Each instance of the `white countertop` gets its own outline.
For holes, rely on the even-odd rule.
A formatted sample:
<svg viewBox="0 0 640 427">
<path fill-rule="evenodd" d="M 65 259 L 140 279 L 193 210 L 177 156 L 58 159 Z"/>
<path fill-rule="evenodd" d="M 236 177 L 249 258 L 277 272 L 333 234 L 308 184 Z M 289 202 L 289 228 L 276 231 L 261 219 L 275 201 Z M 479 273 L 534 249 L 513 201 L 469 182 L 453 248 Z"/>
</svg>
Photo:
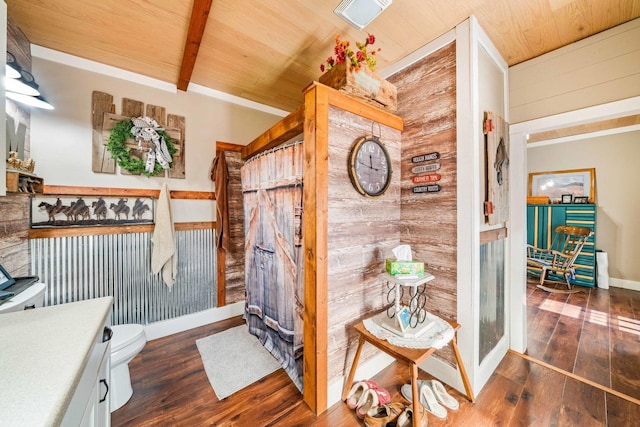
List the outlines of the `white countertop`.
<svg viewBox="0 0 640 427">
<path fill-rule="evenodd" d="M 113 299 L 108 297 L 52 306 L 0 315 L 0 423 L 3 427 L 16 426 L 58 426 L 62 420 L 85 367 L 97 334 L 102 335 L 103 326 L 110 312 Z"/>
</svg>

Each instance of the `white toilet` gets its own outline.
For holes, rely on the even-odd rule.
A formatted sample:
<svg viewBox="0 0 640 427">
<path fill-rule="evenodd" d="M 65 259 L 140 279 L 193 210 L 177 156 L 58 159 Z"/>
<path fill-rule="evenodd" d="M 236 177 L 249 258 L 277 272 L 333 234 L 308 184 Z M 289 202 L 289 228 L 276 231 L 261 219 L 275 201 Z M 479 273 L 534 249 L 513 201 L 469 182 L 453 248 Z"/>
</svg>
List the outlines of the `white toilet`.
<svg viewBox="0 0 640 427">
<path fill-rule="evenodd" d="M 129 400 L 133 393 L 130 377 L 128 363 L 142 350 L 146 343 L 146 338 L 143 326 L 138 324 L 124 324 L 110 327 L 113 332 L 111 340 L 110 377 L 111 381 L 110 396 L 110 411 L 112 412 L 118 409 L 122 406 Z"/>
</svg>

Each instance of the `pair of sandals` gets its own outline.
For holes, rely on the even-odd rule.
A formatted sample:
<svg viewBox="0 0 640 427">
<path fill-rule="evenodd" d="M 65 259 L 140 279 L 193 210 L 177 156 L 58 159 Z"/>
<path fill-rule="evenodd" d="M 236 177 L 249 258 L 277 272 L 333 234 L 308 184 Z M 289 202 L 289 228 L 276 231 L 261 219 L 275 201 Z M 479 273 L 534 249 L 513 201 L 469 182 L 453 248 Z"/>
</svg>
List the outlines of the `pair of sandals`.
<svg viewBox="0 0 640 427">
<path fill-rule="evenodd" d="M 427 411 L 442 419 L 446 418 L 447 414 L 447 409 L 456 410 L 459 408 L 459 402 L 453 397 L 447 393 L 442 383 L 436 380 L 425 381 L 420 379 L 418 382 L 418 389 L 420 402 Z M 412 388 L 411 384 L 406 384 L 401 387 L 401 392 L 404 398 L 412 403 Z"/>
<path fill-rule="evenodd" d="M 356 415 L 360 418 L 365 418 L 370 413 L 375 413 L 378 406 L 387 404 L 392 400 L 389 393 L 385 388 L 380 388 L 376 382 L 372 380 L 366 380 L 354 383 L 347 396 L 346 402 L 348 407 L 351 409 L 355 409 Z"/>
</svg>

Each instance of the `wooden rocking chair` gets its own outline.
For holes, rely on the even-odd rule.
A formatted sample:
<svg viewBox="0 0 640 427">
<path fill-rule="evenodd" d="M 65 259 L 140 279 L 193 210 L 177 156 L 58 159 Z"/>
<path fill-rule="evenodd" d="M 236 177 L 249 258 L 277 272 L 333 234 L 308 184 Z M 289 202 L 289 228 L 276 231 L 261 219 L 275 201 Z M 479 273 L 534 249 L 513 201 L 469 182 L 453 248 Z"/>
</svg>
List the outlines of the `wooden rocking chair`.
<svg viewBox="0 0 640 427">
<path fill-rule="evenodd" d="M 555 228 L 553 238 L 551 244 L 548 248 L 539 248 L 531 245 L 527 245 L 527 260 L 528 274 L 532 271 L 541 270 L 540 275 L 540 283 L 538 287 L 548 291 L 554 291 L 544 286 L 545 280 L 558 283 L 565 283 L 570 291 L 572 289 L 572 285 L 575 280 L 575 269 L 573 265 L 588 238 L 592 235 L 592 230 L 586 227 L 582 227 L 561 225 Z"/>
</svg>

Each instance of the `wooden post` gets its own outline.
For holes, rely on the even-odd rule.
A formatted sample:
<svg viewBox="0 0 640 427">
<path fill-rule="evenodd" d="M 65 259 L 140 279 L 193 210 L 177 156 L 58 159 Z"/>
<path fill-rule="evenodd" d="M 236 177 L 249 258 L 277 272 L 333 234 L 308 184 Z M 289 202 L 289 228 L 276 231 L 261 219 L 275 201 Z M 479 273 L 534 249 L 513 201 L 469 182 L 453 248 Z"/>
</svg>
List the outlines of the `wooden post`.
<svg viewBox="0 0 640 427">
<path fill-rule="evenodd" d="M 304 323 L 304 400 L 316 414 L 324 412 L 327 408 L 327 345 L 328 329 L 327 308 L 328 234 L 327 208 L 328 204 L 328 113 L 329 109 L 327 87 L 313 84 L 305 94 L 304 135 L 305 156 L 304 167 L 304 216 L 303 220 L 305 292 Z"/>
</svg>

